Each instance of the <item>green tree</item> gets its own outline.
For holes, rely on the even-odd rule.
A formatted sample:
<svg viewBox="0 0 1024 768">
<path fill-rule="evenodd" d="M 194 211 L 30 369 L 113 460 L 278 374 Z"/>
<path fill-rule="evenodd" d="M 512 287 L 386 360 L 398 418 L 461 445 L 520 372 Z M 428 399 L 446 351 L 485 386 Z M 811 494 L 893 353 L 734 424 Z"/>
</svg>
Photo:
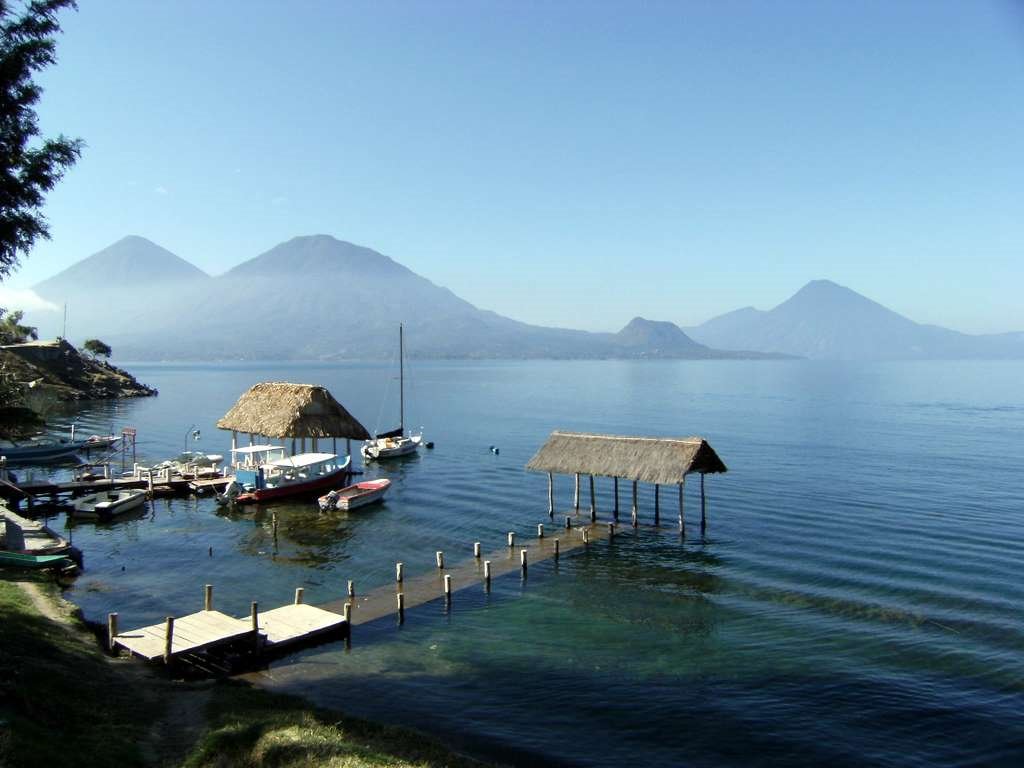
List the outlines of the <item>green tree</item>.
<svg viewBox="0 0 1024 768">
<path fill-rule="evenodd" d="M 95 358 L 99 356 L 108 358 L 112 355 L 112 350 L 110 346 L 98 339 L 87 339 L 83 345 L 83 349 Z"/>
<path fill-rule="evenodd" d="M 49 228 L 41 209 L 46 195 L 80 156 L 83 144 L 80 139 L 70 139 L 62 135 L 34 143 L 40 132 L 35 107 L 43 91 L 32 79 L 34 73 L 56 62 L 56 42 L 54 37 L 60 30 L 56 12 L 68 7 L 77 8 L 74 0 L 34 0 L 14 11 L 9 0 L 0 0 L 0 281 L 18 266 L 21 255 L 27 254 L 38 238 L 49 239 Z"/>
<path fill-rule="evenodd" d="M 30 339 L 34 340 L 38 338 L 37 328 L 20 324 L 23 317 L 23 311 L 19 310 L 8 313 L 0 307 L 0 344 L 17 344 L 26 342 Z"/>
</svg>

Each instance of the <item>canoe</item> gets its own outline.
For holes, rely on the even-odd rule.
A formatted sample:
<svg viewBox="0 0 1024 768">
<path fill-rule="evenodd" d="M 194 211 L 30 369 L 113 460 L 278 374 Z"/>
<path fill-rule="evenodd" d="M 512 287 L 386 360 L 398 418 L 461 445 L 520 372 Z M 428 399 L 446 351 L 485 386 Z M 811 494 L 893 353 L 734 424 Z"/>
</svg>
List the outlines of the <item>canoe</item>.
<svg viewBox="0 0 1024 768">
<path fill-rule="evenodd" d="M 317 499 L 322 511 L 328 511 L 337 509 L 350 510 L 380 501 L 390 486 L 391 481 L 387 479 L 377 479 L 358 483 L 339 490 L 333 491 Z"/>
<path fill-rule="evenodd" d="M 139 489 L 128 489 L 115 491 L 107 491 L 86 495 L 73 502 L 72 517 L 76 518 L 108 520 L 137 509 L 142 506 L 146 498 L 146 491 Z"/>
<path fill-rule="evenodd" d="M 13 566 L 27 568 L 64 567 L 73 563 L 66 555 L 42 555 L 0 551 L 0 566 Z"/>
</svg>

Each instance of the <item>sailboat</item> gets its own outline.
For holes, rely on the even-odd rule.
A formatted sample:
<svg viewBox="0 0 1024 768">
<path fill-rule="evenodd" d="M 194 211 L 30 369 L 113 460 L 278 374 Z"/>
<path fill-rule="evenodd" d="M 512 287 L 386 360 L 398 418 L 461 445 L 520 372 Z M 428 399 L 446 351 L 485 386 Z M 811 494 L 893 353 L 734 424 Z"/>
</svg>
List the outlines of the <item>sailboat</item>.
<svg viewBox="0 0 1024 768">
<path fill-rule="evenodd" d="M 390 431 L 378 434 L 373 438 L 364 442 L 361 448 L 361 453 L 365 461 L 395 458 L 412 454 L 417 452 L 422 442 L 422 434 L 406 435 L 404 427 L 404 346 L 403 327 L 400 323 L 399 330 L 400 397 L 400 415 L 398 427 Z"/>
</svg>

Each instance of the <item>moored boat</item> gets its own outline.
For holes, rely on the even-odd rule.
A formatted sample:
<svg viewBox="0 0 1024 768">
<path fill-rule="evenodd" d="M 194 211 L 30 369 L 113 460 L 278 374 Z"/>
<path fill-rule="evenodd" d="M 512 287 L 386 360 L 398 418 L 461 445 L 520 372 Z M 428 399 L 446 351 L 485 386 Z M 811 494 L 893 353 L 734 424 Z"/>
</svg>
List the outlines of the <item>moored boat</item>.
<svg viewBox="0 0 1024 768">
<path fill-rule="evenodd" d="M 259 445 L 233 450 L 234 481 L 240 488 L 240 492 L 229 500 L 239 504 L 261 502 L 293 496 L 305 495 L 335 486 L 347 476 L 350 464 L 350 456 L 340 460 L 335 453 L 302 453 L 286 457 L 283 446 Z"/>
<path fill-rule="evenodd" d="M 349 510 L 368 505 L 382 500 L 391 483 L 389 479 L 379 479 L 360 482 L 338 490 L 334 490 L 318 499 L 318 503 L 322 511 L 339 510 Z"/>
<path fill-rule="evenodd" d="M 392 430 L 378 434 L 363 443 L 361 450 L 361 454 L 366 461 L 396 458 L 416 453 L 422 443 L 422 434 L 415 434 L 406 435 L 404 425 L 404 338 L 403 327 L 400 323 L 399 330 L 399 357 L 400 371 L 399 380 L 400 384 L 399 397 L 400 414 L 398 427 Z"/>
<path fill-rule="evenodd" d="M 0 566 L 10 566 L 31 569 L 40 569 L 58 567 L 65 568 L 74 564 L 68 556 L 61 554 L 32 554 L 4 551 L 0 551 Z"/>
<path fill-rule="evenodd" d="M 146 497 L 146 491 L 139 489 L 125 489 L 123 490 L 98 492 L 81 497 L 73 502 L 71 514 L 72 518 L 108 520 L 121 516 L 137 509 L 144 504 Z"/>
</svg>

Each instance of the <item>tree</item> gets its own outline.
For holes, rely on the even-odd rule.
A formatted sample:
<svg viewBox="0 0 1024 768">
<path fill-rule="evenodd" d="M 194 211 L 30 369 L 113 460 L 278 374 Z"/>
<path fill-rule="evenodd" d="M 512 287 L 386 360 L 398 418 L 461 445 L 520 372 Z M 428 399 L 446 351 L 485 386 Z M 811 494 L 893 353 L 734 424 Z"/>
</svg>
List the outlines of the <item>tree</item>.
<svg viewBox="0 0 1024 768">
<path fill-rule="evenodd" d="M 34 107 L 43 91 L 32 79 L 32 74 L 56 62 L 56 42 L 54 37 L 60 30 L 56 12 L 67 7 L 76 8 L 75 0 L 32 0 L 17 13 L 11 10 L 9 0 L 0 0 L 0 281 L 18 267 L 20 255 L 27 254 L 38 238 L 49 239 L 49 228 L 41 209 L 46 195 L 80 156 L 83 142 L 60 135 L 55 139 L 46 139 L 36 146 L 31 144 L 40 132 Z"/>
<path fill-rule="evenodd" d="M 30 339 L 34 340 L 38 338 L 37 328 L 20 324 L 24 313 L 20 310 L 14 311 L 7 314 L 5 309 L 0 308 L 0 344 L 18 344 L 26 342 Z"/>
<path fill-rule="evenodd" d="M 83 345 L 83 349 L 94 357 L 101 356 L 108 358 L 112 355 L 112 350 L 110 346 L 98 339 L 87 339 Z"/>
</svg>

